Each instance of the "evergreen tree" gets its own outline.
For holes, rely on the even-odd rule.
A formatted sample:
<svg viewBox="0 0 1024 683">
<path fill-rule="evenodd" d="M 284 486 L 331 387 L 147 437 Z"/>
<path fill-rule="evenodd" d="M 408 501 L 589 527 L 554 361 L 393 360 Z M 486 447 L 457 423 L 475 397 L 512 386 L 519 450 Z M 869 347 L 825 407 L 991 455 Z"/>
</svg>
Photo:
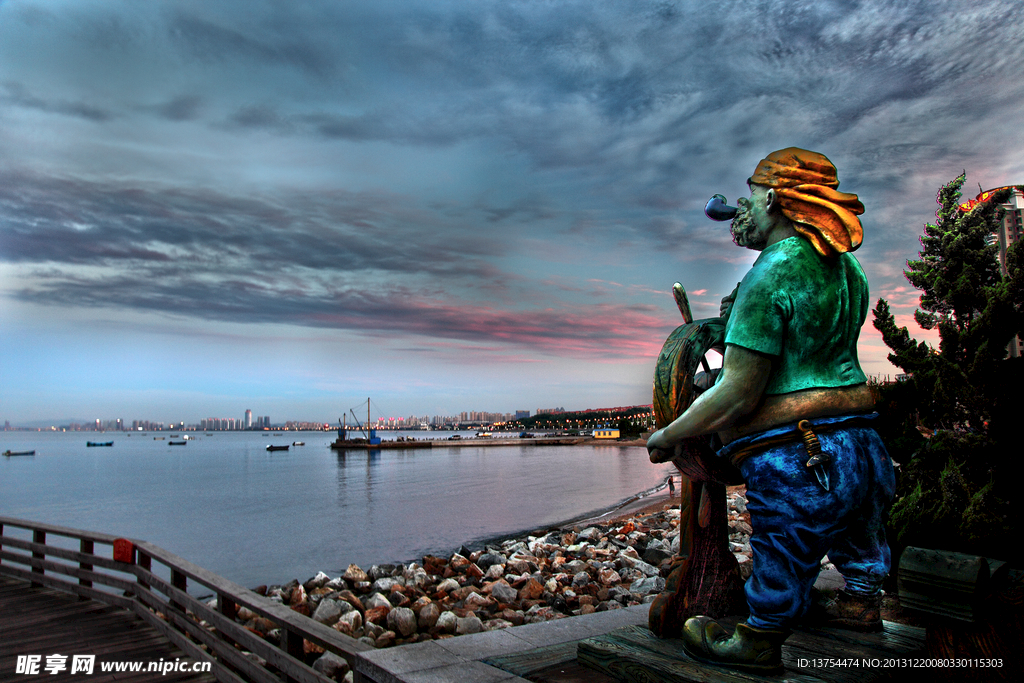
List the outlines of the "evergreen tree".
<svg viewBox="0 0 1024 683">
<path fill-rule="evenodd" d="M 1014 454 L 1021 448 L 1012 428 L 1020 418 L 1022 358 L 1007 358 L 1007 344 L 1024 329 L 1024 252 L 1015 244 L 1008 254 L 1006 276 L 1001 275 L 995 248 L 986 239 L 996 230 L 1004 212 L 1000 205 L 1012 190 L 996 193 L 988 201 L 964 211 L 958 206 L 966 174 L 962 174 L 938 191 L 935 224 L 925 224 L 920 259 L 909 261 L 904 275 L 922 293 L 915 319 L 922 328 L 939 330 L 939 349 L 912 339 L 906 327 L 898 327 L 887 302 L 880 298 L 874 311 L 874 325 L 891 351 L 889 361 L 909 374 L 909 380 L 880 388 L 881 429 L 895 460 L 903 465 L 890 521 L 898 543 L 999 555 L 998 538 L 1016 528 L 1012 500 L 1017 496 L 1010 473 L 1016 470 Z"/>
</svg>

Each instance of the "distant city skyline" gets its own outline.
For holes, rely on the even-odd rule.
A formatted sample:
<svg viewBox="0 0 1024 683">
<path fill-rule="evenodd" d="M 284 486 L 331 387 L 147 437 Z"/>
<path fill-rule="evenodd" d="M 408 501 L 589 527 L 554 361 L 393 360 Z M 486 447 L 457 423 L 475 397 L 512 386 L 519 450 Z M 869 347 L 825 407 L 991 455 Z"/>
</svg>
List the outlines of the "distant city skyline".
<svg viewBox="0 0 1024 683">
<path fill-rule="evenodd" d="M 864 204 L 864 244 L 856 253 L 869 279 L 871 306 L 882 296 L 915 339 L 937 341 L 912 319 L 920 295 L 903 277 L 906 260 L 917 258 L 922 225 L 934 219 L 936 191 L 966 169 L 968 191 L 1024 183 L 1024 34 L 1015 4 L 934 2 L 770 3 L 636 2 L 509 3 L 492 0 L 273 3 L 235 0 L 120 2 L 0 1 L 0 419 L 19 424 L 135 415 L 195 422 L 209 416 L 289 416 L 332 423 L 370 395 L 384 415 L 454 415 L 473 406 L 506 413 L 529 407 L 649 404 L 654 365 L 664 340 L 681 321 L 670 290 L 677 280 L 686 287 L 695 318 L 712 317 L 757 256 L 732 244 L 727 225 L 706 220 L 701 209 L 713 193 L 737 201 L 758 161 L 774 150 L 796 145 L 823 153 L 837 165 L 841 191 L 856 193 Z M 869 376 L 896 375 L 869 314 L 857 348 Z"/>
<path fill-rule="evenodd" d="M 145 431 L 169 429 L 189 429 L 207 431 L 227 431 L 260 430 L 287 427 L 291 425 L 299 429 L 334 429 L 343 424 L 355 429 L 357 423 L 339 418 L 336 422 L 298 419 L 294 417 L 275 422 L 268 416 L 258 416 L 254 418 L 251 409 L 246 409 L 243 418 L 217 417 L 208 417 L 196 420 L 171 420 L 167 421 L 113 418 L 97 418 L 93 420 L 74 419 L 39 421 L 12 425 L 9 420 L 5 420 L 5 429 L 67 429 L 85 431 Z M 561 407 L 530 410 L 519 410 L 503 413 L 487 411 L 462 411 L 453 415 L 371 416 L 370 425 L 376 428 L 416 428 L 427 425 L 512 422 L 516 420 L 544 414 L 557 415 L 568 411 Z M 641 406 L 609 406 L 573 409 L 580 411 L 601 412 Z M 359 425 L 366 425 L 366 420 L 360 420 Z"/>
</svg>

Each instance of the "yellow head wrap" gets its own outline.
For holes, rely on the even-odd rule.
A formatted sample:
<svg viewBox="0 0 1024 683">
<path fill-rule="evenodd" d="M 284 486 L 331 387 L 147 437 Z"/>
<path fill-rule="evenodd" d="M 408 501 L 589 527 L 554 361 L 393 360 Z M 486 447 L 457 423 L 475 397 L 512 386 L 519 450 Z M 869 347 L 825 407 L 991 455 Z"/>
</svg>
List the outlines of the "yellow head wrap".
<svg viewBox="0 0 1024 683">
<path fill-rule="evenodd" d="M 855 194 L 839 192 L 836 168 L 824 155 L 792 147 L 774 152 L 759 163 L 749 183 L 766 186 L 774 189 L 783 214 L 793 221 L 796 231 L 808 239 L 821 256 L 829 256 L 857 249 L 863 241 L 863 230 L 857 215 L 864 213 L 864 207 Z"/>
</svg>

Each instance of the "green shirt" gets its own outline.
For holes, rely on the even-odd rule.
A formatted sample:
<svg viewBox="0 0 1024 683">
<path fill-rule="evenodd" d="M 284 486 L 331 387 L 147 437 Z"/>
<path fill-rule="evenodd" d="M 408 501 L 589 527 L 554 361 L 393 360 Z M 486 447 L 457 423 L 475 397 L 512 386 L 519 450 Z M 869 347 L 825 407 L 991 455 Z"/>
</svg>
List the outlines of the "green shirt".
<svg viewBox="0 0 1024 683">
<path fill-rule="evenodd" d="M 726 327 L 726 345 L 731 344 L 776 357 L 765 394 L 780 394 L 820 387 L 841 387 L 865 383 L 866 378 L 859 364 L 856 345 L 868 308 L 868 287 L 866 277 L 856 258 L 848 252 L 827 260 L 819 255 L 804 237 L 794 236 L 776 243 L 764 249 L 740 284 Z"/>
</svg>

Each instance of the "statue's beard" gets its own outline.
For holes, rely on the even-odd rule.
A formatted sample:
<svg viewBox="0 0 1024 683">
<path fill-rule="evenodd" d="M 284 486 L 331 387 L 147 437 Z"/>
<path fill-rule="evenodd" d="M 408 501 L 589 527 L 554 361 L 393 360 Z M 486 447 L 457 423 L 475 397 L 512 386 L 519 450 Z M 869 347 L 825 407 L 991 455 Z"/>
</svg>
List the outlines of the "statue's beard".
<svg viewBox="0 0 1024 683">
<path fill-rule="evenodd" d="M 733 238 L 734 243 L 738 246 L 760 251 L 764 249 L 767 243 L 765 236 L 759 229 L 756 223 L 755 223 L 749 210 L 741 210 L 732 221 L 730 227 L 730 232 Z"/>
</svg>

